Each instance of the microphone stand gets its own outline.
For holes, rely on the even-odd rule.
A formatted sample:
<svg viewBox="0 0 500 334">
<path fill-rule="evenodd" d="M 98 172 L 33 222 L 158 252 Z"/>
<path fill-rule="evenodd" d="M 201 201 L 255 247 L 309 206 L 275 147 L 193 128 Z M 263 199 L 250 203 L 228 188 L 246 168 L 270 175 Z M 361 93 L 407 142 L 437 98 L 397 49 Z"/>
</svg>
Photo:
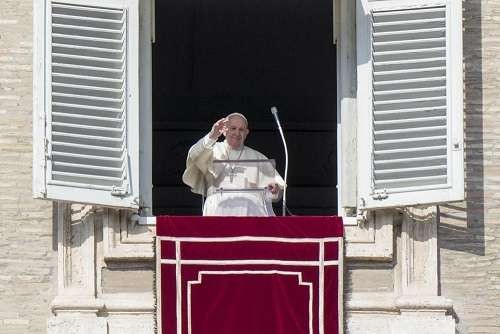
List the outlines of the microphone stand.
<svg viewBox="0 0 500 334">
<path fill-rule="evenodd" d="M 283 132 L 277 113 L 279 112 L 275 106 L 271 107 L 271 112 L 273 115 L 278 127 L 278 129 L 280 133 L 284 147 L 285 153 L 285 164 L 284 185 L 283 194 L 282 205 L 282 216 L 286 216 L 286 195 L 287 185 L 288 163 L 288 153 L 286 141 Z"/>
</svg>

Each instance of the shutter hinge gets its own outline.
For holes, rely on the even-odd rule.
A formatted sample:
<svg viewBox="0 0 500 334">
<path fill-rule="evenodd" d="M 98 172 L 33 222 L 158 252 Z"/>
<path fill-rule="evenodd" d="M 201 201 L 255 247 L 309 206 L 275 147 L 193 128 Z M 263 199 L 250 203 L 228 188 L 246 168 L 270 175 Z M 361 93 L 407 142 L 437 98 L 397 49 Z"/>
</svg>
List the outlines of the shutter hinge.
<svg viewBox="0 0 500 334">
<path fill-rule="evenodd" d="M 358 226 L 360 227 L 364 226 L 367 222 L 368 218 L 367 219 L 368 213 L 368 209 L 365 208 L 366 204 L 366 202 L 365 198 L 361 197 L 360 198 L 357 209 L 356 210 L 356 218 Z"/>
<path fill-rule="evenodd" d="M 113 187 L 111 191 L 111 195 L 114 196 L 120 197 L 125 196 L 128 194 L 127 187 L 125 187 L 113 186 Z"/>
<path fill-rule="evenodd" d="M 49 152 L 49 140 L 46 138 L 45 137 L 44 144 L 44 151 L 45 157 L 47 160 L 51 160 L 51 154 Z"/>
<path fill-rule="evenodd" d="M 374 200 L 383 200 L 388 198 L 388 194 L 386 189 L 384 189 L 380 191 L 373 191 L 371 195 Z"/>
</svg>

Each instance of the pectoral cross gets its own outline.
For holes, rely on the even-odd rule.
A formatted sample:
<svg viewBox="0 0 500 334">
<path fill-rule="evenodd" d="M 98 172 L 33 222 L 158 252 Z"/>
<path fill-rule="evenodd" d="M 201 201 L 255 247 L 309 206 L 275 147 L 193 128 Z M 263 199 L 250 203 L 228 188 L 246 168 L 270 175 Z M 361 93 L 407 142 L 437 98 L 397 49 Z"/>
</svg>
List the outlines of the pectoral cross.
<svg viewBox="0 0 500 334">
<path fill-rule="evenodd" d="M 226 154 L 229 161 L 235 161 L 235 162 L 231 167 L 231 165 L 229 166 L 230 170 L 229 174 L 228 174 L 230 177 L 230 181 L 232 184 L 234 177 L 235 175 L 236 177 L 236 170 L 235 172 L 236 166 L 236 165 L 239 161 L 245 148 L 244 146 L 239 152 L 239 154 L 236 160 L 232 160 L 230 155 L 230 151 L 227 151 L 227 146 L 226 148 Z"/>
<path fill-rule="evenodd" d="M 229 174 L 228 174 L 230 178 L 230 182 L 232 183 L 234 178 L 236 175 L 237 174 L 235 170 L 235 166 L 230 166 L 230 170 Z"/>
</svg>

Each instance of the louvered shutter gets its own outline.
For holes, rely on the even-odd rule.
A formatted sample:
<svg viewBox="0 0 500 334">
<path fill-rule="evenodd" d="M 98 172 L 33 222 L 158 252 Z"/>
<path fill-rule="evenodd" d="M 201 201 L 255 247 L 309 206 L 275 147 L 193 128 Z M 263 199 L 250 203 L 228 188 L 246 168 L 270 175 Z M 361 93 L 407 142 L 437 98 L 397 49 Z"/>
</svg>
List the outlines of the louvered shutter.
<svg viewBox="0 0 500 334">
<path fill-rule="evenodd" d="M 463 143 L 461 16 L 461 1 L 382 1 L 361 1 L 357 14 L 358 92 L 359 184 L 360 208 L 375 208 L 437 203 L 460 200 L 464 198 Z"/>
<path fill-rule="evenodd" d="M 109 206 L 137 208 L 140 202 L 139 185 L 139 84 L 138 64 L 139 60 L 139 13 L 138 0 L 112 0 L 96 1 L 63 0 L 59 1 L 48 1 L 35 5 L 35 27 L 37 31 L 35 39 L 35 94 L 39 94 L 35 101 L 34 144 L 38 146 L 34 158 L 34 197 L 99 204 Z M 45 44 L 40 43 L 40 35 L 45 36 Z"/>
</svg>

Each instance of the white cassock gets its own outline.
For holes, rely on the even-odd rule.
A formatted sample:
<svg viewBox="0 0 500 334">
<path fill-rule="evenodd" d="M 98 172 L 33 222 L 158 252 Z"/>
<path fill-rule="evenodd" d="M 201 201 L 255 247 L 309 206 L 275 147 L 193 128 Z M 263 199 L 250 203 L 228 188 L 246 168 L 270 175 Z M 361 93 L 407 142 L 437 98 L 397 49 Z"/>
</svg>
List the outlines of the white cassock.
<svg viewBox="0 0 500 334">
<path fill-rule="evenodd" d="M 220 143 L 206 135 L 190 148 L 186 163 L 186 168 L 182 177 L 183 182 L 189 186 L 194 193 L 207 196 L 204 205 L 203 216 L 274 216 L 271 201 L 279 199 L 279 194 L 267 199 L 263 197 L 271 195 L 259 190 L 263 189 L 271 183 L 277 183 L 283 190 L 284 182 L 280 175 L 273 169 L 272 173 L 262 173 L 261 168 L 244 166 L 239 162 L 243 160 L 267 160 L 267 156 L 245 145 L 239 150 L 231 149 L 226 141 Z M 243 189 L 255 188 L 256 192 L 220 191 L 220 189 L 230 190 Z M 231 163 L 214 163 L 214 160 L 231 160 Z"/>
</svg>

